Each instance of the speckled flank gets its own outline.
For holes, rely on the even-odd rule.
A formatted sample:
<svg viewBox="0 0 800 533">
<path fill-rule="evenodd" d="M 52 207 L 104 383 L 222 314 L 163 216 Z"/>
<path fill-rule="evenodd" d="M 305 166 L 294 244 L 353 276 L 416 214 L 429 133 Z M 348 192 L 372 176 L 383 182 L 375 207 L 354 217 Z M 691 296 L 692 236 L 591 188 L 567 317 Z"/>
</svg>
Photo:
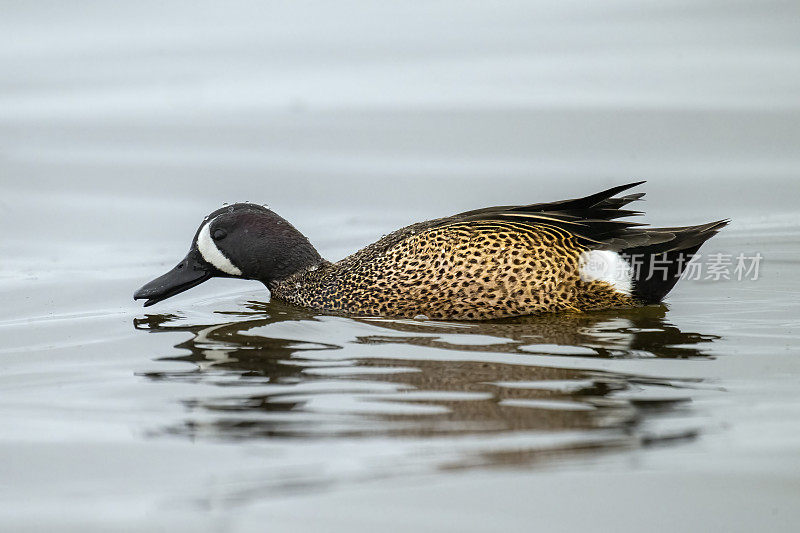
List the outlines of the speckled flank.
<svg viewBox="0 0 800 533">
<path fill-rule="evenodd" d="M 574 235 L 560 228 L 501 221 L 475 221 L 427 227 L 424 223 L 401 229 L 338 263 L 324 263 L 316 268 L 304 270 L 269 286 L 274 296 L 296 304 L 319 309 L 356 315 L 413 317 L 421 314 L 430 318 L 479 320 L 558 311 L 577 311 L 630 306 L 636 303 L 631 297 L 615 291 L 611 285 L 602 281 L 584 282 L 579 277 L 579 255 L 585 249 Z"/>
</svg>

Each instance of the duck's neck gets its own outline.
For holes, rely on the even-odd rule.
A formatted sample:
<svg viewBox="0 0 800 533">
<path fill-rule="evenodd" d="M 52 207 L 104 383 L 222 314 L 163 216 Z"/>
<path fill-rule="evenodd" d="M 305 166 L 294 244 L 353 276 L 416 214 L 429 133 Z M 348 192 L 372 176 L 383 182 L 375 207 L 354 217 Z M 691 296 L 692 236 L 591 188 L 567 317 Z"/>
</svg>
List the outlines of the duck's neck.
<svg viewBox="0 0 800 533">
<path fill-rule="evenodd" d="M 271 284 L 283 281 L 298 273 L 306 271 L 313 268 L 318 267 L 326 262 L 314 247 L 306 238 L 299 242 L 276 257 L 269 270 L 268 274 L 260 280 L 268 286 Z"/>
<path fill-rule="evenodd" d="M 297 273 L 324 262 L 321 256 L 305 235 L 304 235 L 287 221 L 272 211 L 241 215 L 240 224 L 247 229 L 248 238 L 241 240 L 234 252 L 238 262 L 237 266 L 247 278 L 261 281 L 267 285 L 283 280 Z"/>
</svg>

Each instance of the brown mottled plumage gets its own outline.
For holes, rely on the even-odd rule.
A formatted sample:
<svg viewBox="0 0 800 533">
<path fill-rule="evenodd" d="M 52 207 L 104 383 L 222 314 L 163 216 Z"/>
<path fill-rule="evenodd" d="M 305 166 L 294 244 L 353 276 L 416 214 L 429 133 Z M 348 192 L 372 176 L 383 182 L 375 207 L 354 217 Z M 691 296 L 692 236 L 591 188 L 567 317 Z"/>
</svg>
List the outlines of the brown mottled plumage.
<svg viewBox="0 0 800 533">
<path fill-rule="evenodd" d="M 605 282 L 582 282 L 578 272 L 579 255 L 582 248 L 573 235 L 556 228 L 497 222 L 457 222 L 427 229 L 414 225 L 400 230 L 337 263 L 328 263 L 299 272 L 288 278 L 268 285 L 273 296 L 298 305 L 355 315 L 444 318 L 480 320 L 566 310 L 576 311 L 634 305 L 632 298 L 616 292 Z"/>
<path fill-rule="evenodd" d="M 237 204 L 211 214 L 195 236 L 196 243 L 186 261 L 198 270 L 214 268 L 212 275 L 258 279 L 266 283 L 273 297 L 318 310 L 361 316 L 427 317 L 441 319 L 481 320 L 560 311 L 583 311 L 628 307 L 659 301 L 676 283 L 687 261 L 705 241 L 727 223 L 723 221 L 693 227 L 657 229 L 618 219 L 641 213 L 621 208 L 642 197 L 643 193 L 614 198 L 616 194 L 640 183 L 616 187 L 587 197 L 550 203 L 480 209 L 404 227 L 335 264 L 322 259 L 305 237 L 280 216 L 260 206 Z M 613 257 L 639 256 L 641 269 L 623 287 L 582 275 L 582 253 L 596 250 L 614 252 Z M 207 279 L 192 278 L 172 287 L 161 279 L 179 274 L 169 273 L 142 288 L 135 297 L 148 298 L 148 305 Z M 657 261 L 665 275 L 651 279 L 643 274 Z"/>
</svg>

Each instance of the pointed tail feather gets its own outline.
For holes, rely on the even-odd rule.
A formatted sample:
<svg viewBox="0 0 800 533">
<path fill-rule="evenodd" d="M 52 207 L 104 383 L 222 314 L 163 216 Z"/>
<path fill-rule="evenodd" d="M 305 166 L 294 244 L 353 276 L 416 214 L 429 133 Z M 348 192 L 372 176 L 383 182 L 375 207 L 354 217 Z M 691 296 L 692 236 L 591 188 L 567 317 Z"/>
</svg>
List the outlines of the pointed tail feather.
<svg viewBox="0 0 800 533">
<path fill-rule="evenodd" d="M 653 229 L 646 232 L 655 242 L 622 250 L 622 254 L 631 264 L 633 272 L 633 283 L 632 296 L 645 303 L 655 303 L 661 301 L 677 283 L 689 262 L 703 244 L 729 223 L 728 219 L 697 226 Z"/>
</svg>

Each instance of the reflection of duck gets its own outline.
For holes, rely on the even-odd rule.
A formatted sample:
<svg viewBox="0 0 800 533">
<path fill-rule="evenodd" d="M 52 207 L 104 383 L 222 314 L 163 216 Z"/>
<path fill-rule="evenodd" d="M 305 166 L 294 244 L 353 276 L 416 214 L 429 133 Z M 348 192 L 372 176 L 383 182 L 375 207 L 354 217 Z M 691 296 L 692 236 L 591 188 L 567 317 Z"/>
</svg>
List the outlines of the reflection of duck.
<svg viewBox="0 0 800 533">
<path fill-rule="evenodd" d="M 215 276 L 262 280 L 275 298 L 316 309 L 356 316 L 426 317 L 445 319 L 481 320 L 562 311 L 582 311 L 631 307 L 659 302 L 677 283 L 689 258 L 726 224 L 725 220 L 697 226 L 677 228 L 653 228 L 621 219 L 641 213 L 624 208 L 644 193 L 613 197 L 640 182 L 616 187 L 582 198 L 539 204 L 491 207 L 415 224 L 396 231 L 337 263 L 326 262 L 303 234 L 266 207 L 245 203 L 224 207 L 207 216 L 195 234 L 189 253 L 174 269 L 140 288 L 133 297 L 150 305 L 195 286 Z"/>
<path fill-rule="evenodd" d="M 169 358 L 171 360 L 193 362 L 201 371 L 211 367 L 237 369 L 278 380 L 284 377 L 296 376 L 298 369 L 297 365 L 284 364 L 295 354 L 299 356 L 304 350 L 339 349 L 339 346 L 325 343 L 316 344 L 299 342 L 295 340 L 264 337 L 247 334 L 248 330 L 273 323 L 292 320 L 314 320 L 314 315 L 309 311 L 278 304 L 271 307 L 271 314 L 265 314 L 252 304 L 248 304 L 255 312 L 232 313 L 238 317 L 247 319 L 210 325 L 192 325 L 182 326 L 169 324 L 179 321 L 179 317 L 175 315 L 147 315 L 143 318 L 134 320 L 135 327 L 155 332 L 174 331 L 190 331 L 194 336 L 187 341 L 177 344 L 175 348 L 190 350 L 190 356 Z"/>
<path fill-rule="evenodd" d="M 682 381 L 608 372 L 589 358 L 616 356 L 703 357 L 700 345 L 714 341 L 714 336 L 682 332 L 664 321 L 664 308 L 650 308 L 626 315 L 585 314 L 565 320 L 533 319 L 471 324 L 424 321 L 353 320 L 315 315 L 307 310 L 278 302 L 248 304 L 249 311 L 228 314 L 236 321 L 202 325 L 189 324 L 175 315 L 148 315 L 135 321 L 135 327 L 156 332 L 189 331 L 194 337 L 175 346 L 190 353 L 163 358 L 195 364 L 192 370 L 148 373 L 150 379 L 199 381 L 228 387 L 229 397 L 190 400 L 187 405 L 216 417 L 212 425 L 204 424 L 202 432 L 221 438 L 252 438 L 269 436 L 358 435 L 434 435 L 517 431 L 616 430 L 629 435 L 658 413 L 675 411 L 691 394 Z M 514 354 L 544 353 L 550 350 L 561 356 L 581 352 L 583 368 L 558 368 L 556 359 L 542 367 L 523 357 L 507 358 Z M 351 341 L 335 344 L 306 337 L 302 340 L 272 336 L 281 331 L 319 331 L 321 336 L 334 331 L 341 337 L 346 328 L 352 328 Z M 197 435 L 201 430 L 192 420 L 168 431 Z M 419 356 L 403 354 L 402 347 L 437 349 Z M 640 390 L 658 393 L 656 397 L 636 397 Z M 236 385 L 247 386 L 247 393 L 237 393 Z M 303 323 L 302 330 L 293 329 L 291 322 Z M 452 354 L 467 352 L 469 357 L 453 358 Z"/>
<path fill-rule="evenodd" d="M 661 358 L 693 358 L 705 356 L 698 345 L 715 340 L 717 336 L 683 332 L 665 321 L 666 307 L 659 305 L 636 309 L 576 314 L 526 316 L 501 321 L 464 323 L 393 319 L 360 319 L 366 322 L 393 330 L 426 335 L 405 337 L 372 335 L 359 338 L 359 342 L 415 344 L 462 351 L 484 351 L 601 357 L 630 357 L 642 352 Z M 502 337 L 508 341 L 500 343 L 459 343 L 459 335 L 482 335 L 492 338 Z"/>
</svg>

